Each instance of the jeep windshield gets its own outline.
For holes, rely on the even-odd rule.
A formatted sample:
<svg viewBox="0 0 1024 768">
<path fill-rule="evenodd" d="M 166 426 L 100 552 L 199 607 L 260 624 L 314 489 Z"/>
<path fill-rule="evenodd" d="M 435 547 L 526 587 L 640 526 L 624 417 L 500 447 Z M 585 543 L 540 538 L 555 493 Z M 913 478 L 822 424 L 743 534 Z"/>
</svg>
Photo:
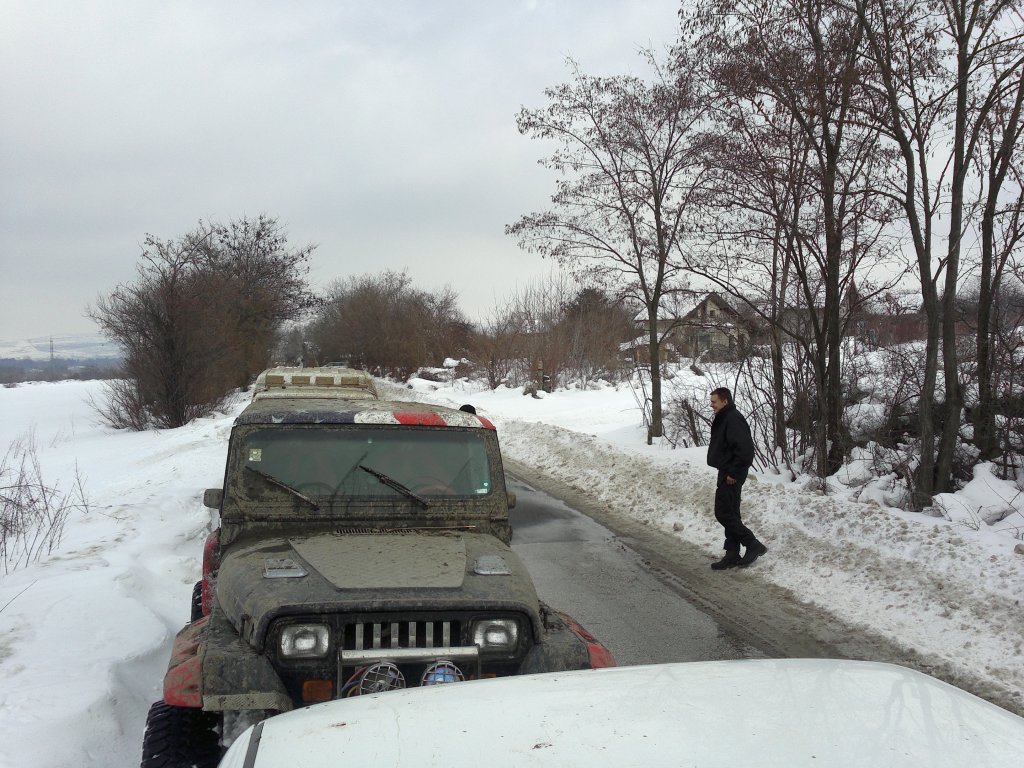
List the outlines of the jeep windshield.
<svg viewBox="0 0 1024 768">
<path fill-rule="evenodd" d="M 468 430 L 373 426 L 360 426 L 317 424 L 259 428 L 247 433 L 239 445 L 242 467 L 255 471 L 245 473 L 245 494 L 251 498 L 262 498 L 269 486 L 262 478 L 269 475 L 288 488 L 310 498 L 391 498 L 407 496 L 402 487 L 419 497 L 458 497 L 488 495 L 493 487 L 486 447 L 481 434 Z M 381 482 L 381 475 L 394 482 Z M 278 487 L 283 496 L 289 492 Z"/>
</svg>

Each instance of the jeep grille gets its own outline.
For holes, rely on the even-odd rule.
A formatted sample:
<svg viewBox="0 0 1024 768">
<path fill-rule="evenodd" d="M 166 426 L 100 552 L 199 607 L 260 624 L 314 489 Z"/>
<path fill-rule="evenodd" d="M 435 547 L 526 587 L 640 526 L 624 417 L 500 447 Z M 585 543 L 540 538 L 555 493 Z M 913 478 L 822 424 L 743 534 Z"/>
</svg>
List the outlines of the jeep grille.
<svg viewBox="0 0 1024 768">
<path fill-rule="evenodd" d="M 443 648 L 462 644 L 461 622 L 456 620 L 430 620 L 424 621 L 390 622 L 363 622 L 345 625 L 342 636 L 342 649 L 347 650 L 366 650 L 386 648 Z"/>
</svg>

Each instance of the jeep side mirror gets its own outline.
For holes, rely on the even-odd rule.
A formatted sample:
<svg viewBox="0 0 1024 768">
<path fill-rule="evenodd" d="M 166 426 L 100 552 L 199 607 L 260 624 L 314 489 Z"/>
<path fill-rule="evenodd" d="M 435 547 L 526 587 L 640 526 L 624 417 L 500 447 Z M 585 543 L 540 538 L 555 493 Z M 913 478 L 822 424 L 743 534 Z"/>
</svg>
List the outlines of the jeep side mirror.
<svg viewBox="0 0 1024 768">
<path fill-rule="evenodd" d="M 516 504 L 516 493 L 509 491 L 506 492 L 507 498 L 507 505 L 509 509 L 514 508 Z"/>
<path fill-rule="evenodd" d="M 214 509 L 220 509 L 223 499 L 224 493 L 222 488 L 214 488 L 212 489 L 205 489 L 203 499 L 204 506 Z"/>
</svg>

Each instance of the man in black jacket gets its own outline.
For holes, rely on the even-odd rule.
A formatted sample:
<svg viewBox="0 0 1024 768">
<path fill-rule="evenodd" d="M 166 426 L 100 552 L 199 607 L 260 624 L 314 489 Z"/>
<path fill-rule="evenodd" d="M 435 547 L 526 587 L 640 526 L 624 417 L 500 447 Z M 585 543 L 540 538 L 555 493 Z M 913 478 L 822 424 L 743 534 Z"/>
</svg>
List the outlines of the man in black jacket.
<svg viewBox="0 0 1024 768">
<path fill-rule="evenodd" d="M 740 512 L 741 489 L 754 459 L 755 451 L 748 423 L 735 407 L 730 390 L 723 386 L 712 391 L 709 401 L 715 414 L 712 423 L 707 463 L 719 470 L 715 499 L 715 517 L 725 530 L 725 556 L 710 566 L 715 570 L 748 566 L 768 550 L 742 522 Z M 745 547 L 744 555 L 740 556 L 740 545 Z"/>
</svg>

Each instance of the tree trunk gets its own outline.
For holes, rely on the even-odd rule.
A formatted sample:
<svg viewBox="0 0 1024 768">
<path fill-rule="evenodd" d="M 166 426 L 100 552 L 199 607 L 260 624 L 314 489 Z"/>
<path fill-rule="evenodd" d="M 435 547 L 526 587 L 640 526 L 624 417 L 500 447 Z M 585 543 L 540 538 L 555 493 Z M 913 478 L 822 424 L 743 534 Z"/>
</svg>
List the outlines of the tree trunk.
<svg viewBox="0 0 1024 768">
<path fill-rule="evenodd" d="M 842 416 L 841 369 L 841 356 L 840 339 L 842 298 L 840 294 L 840 271 L 842 248 L 842 236 L 841 225 L 835 209 L 836 182 L 838 161 L 838 148 L 829 136 L 822 141 L 826 148 L 826 166 L 824 180 L 823 198 L 825 219 L 825 257 L 826 263 L 823 344 L 819 344 L 817 354 L 823 368 L 823 389 L 819 391 L 819 419 L 825 424 L 825 440 L 826 458 L 823 477 L 834 474 L 841 466 L 845 447 L 841 438 Z"/>
<path fill-rule="evenodd" d="M 774 395 L 774 444 L 785 452 L 786 448 L 786 419 L 784 365 L 782 343 L 782 334 L 777 324 L 772 329 L 771 354 L 773 391 Z"/>
<path fill-rule="evenodd" d="M 960 253 L 963 227 L 964 192 L 967 170 L 966 148 L 967 134 L 967 85 L 970 74 L 966 39 L 962 35 L 958 42 L 958 76 L 953 147 L 954 153 L 951 183 L 949 233 L 944 292 L 942 299 L 942 345 L 945 386 L 944 420 L 936 463 L 936 490 L 942 493 L 953 489 L 952 473 L 954 453 L 959 431 L 962 400 L 959 384 L 958 357 L 956 347 L 956 324 L 955 299 L 958 286 Z"/>
<path fill-rule="evenodd" d="M 995 436 L 994 389 L 992 381 L 992 329 L 991 310 L 998 283 L 998 276 L 993 283 L 992 273 L 994 246 L 992 210 L 987 207 L 982 222 L 982 258 L 976 336 L 978 403 L 973 414 L 974 440 L 982 461 L 992 460 L 998 452 Z"/>
<path fill-rule="evenodd" d="M 653 302 L 648 308 L 649 332 L 649 352 L 651 383 L 651 420 L 648 433 L 649 438 L 663 436 L 662 399 L 661 393 L 660 344 L 657 322 L 658 304 Z"/>
<path fill-rule="evenodd" d="M 933 285 L 929 282 L 924 284 L 923 291 L 924 308 L 926 314 L 927 334 L 924 375 L 919 403 L 920 452 L 921 456 L 916 479 L 914 497 L 914 506 L 919 509 L 929 505 L 936 489 L 935 434 L 934 418 L 935 388 L 938 373 L 939 309 L 936 293 Z"/>
</svg>

